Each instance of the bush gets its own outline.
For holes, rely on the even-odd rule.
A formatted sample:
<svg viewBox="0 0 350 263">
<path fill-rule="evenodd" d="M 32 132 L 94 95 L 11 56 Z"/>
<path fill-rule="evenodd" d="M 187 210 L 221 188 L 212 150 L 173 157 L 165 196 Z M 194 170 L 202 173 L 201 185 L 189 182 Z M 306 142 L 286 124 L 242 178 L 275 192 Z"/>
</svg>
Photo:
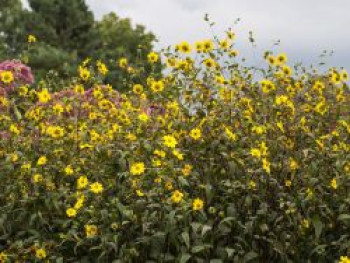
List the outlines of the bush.
<svg viewBox="0 0 350 263">
<path fill-rule="evenodd" d="M 349 104 L 350 98 L 346 71 L 333 68 L 326 72 L 315 71 L 300 66 L 288 67 L 286 54 L 265 53 L 266 68 L 246 67 L 234 47 L 234 32 L 230 29 L 223 40 L 208 40 L 197 42 L 194 47 L 185 42 L 161 52 L 168 65 L 166 76 L 144 75 L 144 71 L 121 58 L 118 66 L 131 76 L 126 82 L 131 90 L 122 94 L 101 83 L 101 77 L 109 71 L 102 62 L 84 61 L 78 69 L 79 77 L 73 78 L 70 87 L 50 93 L 50 83 L 41 82 L 31 87 L 20 84 L 9 91 L 5 87 L 16 82 L 9 77 L 11 71 L 0 72 L 3 90 L 0 100 L 0 212 L 0 262 L 19 260 L 29 262 L 44 260 L 56 262 L 333 262 L 337 260 L 348 262 L 350 242 L 350 123 Z M 159 54 L 148 54 L 149 67 L 159 60 Z"/>
</svg>

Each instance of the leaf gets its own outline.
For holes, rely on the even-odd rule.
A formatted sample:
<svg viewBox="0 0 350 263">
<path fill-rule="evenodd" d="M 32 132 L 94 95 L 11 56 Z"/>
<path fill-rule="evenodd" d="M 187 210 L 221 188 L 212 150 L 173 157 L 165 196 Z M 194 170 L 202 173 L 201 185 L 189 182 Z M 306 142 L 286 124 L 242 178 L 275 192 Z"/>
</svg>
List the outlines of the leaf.
<svg viewBox="0 0 350 263">
<path fill-rule="evenodd" d="M 203 238 L 206 234 L 206 233 L 212 229 L 212 227 L 207 225 L 204 225 L 202 229 L 202 236 Z"/>
<path fill-rule="evenodd" d="M 345 221 L 350 220 L 350 214 L 340 214 L 337 219 L 337 220 L 341 221 Z"/>
<path fill-rule="evenodd" d="M 244 258 L 244 262 L 248 262 L 258 257 L 258 254 L 256 252 L 252 251 L 251 251 L 247 253 Z"/>
<path fill-rule="evenodd" d="M 210 245 L 196 245 L 198 246 L 194 246 L 191 250 L 192 253 L 198 253 L 207 249 L 211 247 Z"/>
<path fill-rule="evenodd" d="M 187 253 L 183 254 L 182 254 L 180 258 L 179 263 L 184 263 L 188 262 L 188 261 L 191 257 L 191 255 Z"/>
<path fill-rule="evenodd" d="M 187 232 L 183 232 L 181 235 L 183 240 L 184 240 L 185 243 L 188 250 L 190 247 L 190 240 L 189 233 Z"/>
<path fill-rule="evenodd" d="M 317 240 L 320 236 L 322 232 L 323 226 L 323 225 L 318 215 L 316 215 L 312 217 L 312 221 L 314 226 L 315 232 L 315 236 Z"/>
</svg>

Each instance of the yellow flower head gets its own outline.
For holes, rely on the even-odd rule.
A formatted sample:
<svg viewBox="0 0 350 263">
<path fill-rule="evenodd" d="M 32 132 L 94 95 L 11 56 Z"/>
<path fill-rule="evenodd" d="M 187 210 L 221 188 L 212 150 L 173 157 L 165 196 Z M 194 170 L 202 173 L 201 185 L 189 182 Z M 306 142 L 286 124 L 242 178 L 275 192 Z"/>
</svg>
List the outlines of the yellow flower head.
<svg viewBox="0 0 350 263">
<path fill-rule="evenodd" d="M 191 130 L 189 135 L 190 135 L 191 138 L 195 140 L 199 140 L 201 138 L 202 134 L 200 129 L 198 128 L 193 129 Z"/>
<path fill-rule="evenodd" d="M 163 135 L 163 144 L 168 147 L 171 148 L 175 148 L 178 143 L 174 136 L 169 135 L 165 135 L 164 137 Z"/>
<path fill-rule="evenodd" d="M 140 175 L 144 173 L 145 169 L 145 164 L 142 162 L 139 162 L 132 164 L 130 168 L 130 171 L 131 175 Z"/>
<path fill-rule="evenodd" d="M 175 190 L 172 194 L 171 199 L 173 203 L 177 203 L 181 202 L 181 201 L 183 198 L 184 194 L 178 190 Z"/>
<path fill-rule="evenodd" d="M 163 91 L 164 87 L 164 82 L 161 80 L 157 81 L 152 81 L 151 83 L 151 87 L 150 87 L 152 91 L 152 92 L 157 93 Z"/>
<path fill-rule="evenodd" d="M 147 60 L 151 63 L 155 63 L 159 60 L 159 56 L 158 54 L 154 52 L 150 52 L 147 56 Z"/>
<path fill-rule="evenodd" d="M 48 88 L 45 88 L 43 89 L 39 92 L 37 92 L 37 96 L 40 103 L 47 103 L 51 98 L 51 96 L 47 89 Z"/>
<path fill-rule="evenodd" d="M 77 213 L 76 209 L 72 208 L 68 208 L 66 211 L 67 216 L 70 217 L 75 217 Z"/>
<path fill-rule="evenodd" d="M 89 225 L 85 225 L 85 232 L 87 237 L 90 238 L 91 238 L 97 235 L 98 233 L 98 229 L 96 225 L 91 225 L 87 224 Z"/>
<path fill-rule="evenodd" d="M 332 187 L 335 191 L 337 188 L 337 180 L 334 178 L 333 178 L 330 183 L 331 189 Z"/>
<path fill-rule="evenodd" d="M 10 71 L 1 71 L 0 74 L 0 78 L 1 82 L 3 82 L 5 84 L 9 84 L 13 82 L 14 80 L 14 76 L 12 72 Z"/>
<path fill-rule="evenodd" d="M 83 189 L 87 187 L 88 183 L 88 178 L 85 176 L 80 176 L 77 181 L 77 188 L 79 189 Z"/>
<path fill-rule="evenodd" d="M 36 258 L 41 259 L 45 259 L 46 257 L 46 251 L 42 248 L 38 248 L 40 249 L 36 249 L 36 253 L 34 254 L 36 254 Z"/>
<path fill-rule="evenodd" d="M 133 87 L 133 92 L 138 95 L 142 93 L 143 91 L 143 86 L 140 84 L 135 84 Z"/>
<path fill-rule="evenodd" d="M 39 166 L 41 166 L 46 164 L 47 163 L 47 159 L 46 156 L 42 156 L 38 159 L 37 164 Z"/>
<path fill-rule="evenodd" d="M 103 187 L 101 183 L 97 182 L 96 182 L 90 185 L 90 191 L 91 191 L 96 194 L 98 194 L 102 192 L 103 191 Z"/>
<path fill-rule="evenodd" d="M 177 46 L 179 51 L 182 53 L 190 53 L 191 51 L 191 47 L 189 43 L 187 42 L 183 42 L 181 43 Z"/>
<path fill-rule="evenodd" d="M 37 40 L 35 36 L 31 34 L 29 36 L 28 34 L 27 41 L 29 43 L 35 43 Z"/>
<path fill-rule="evenodd" d="M 192 209 L 195 211 L 201 210 L 203 208 L 204 204 L 204 203 L 201 199 L 197 198 L 193 200 L 192 205 Z"/>
</svg>

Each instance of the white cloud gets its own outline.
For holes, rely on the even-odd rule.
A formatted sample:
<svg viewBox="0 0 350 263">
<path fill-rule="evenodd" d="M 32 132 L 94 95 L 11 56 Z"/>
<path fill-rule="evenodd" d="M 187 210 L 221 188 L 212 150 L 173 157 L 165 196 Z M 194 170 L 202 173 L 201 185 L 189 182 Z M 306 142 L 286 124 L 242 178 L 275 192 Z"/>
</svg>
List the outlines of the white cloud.
<svg viewBox="0 0 350 263">
<path fill-rule="evenodd" d="M 114 11 L 121 17 L 130 17 L 134 23 L 143 24 L 158 36 L 159 41 L 157 48 L 176 43 L 183 40 L 193 41 L 204 38 L 210 37 L 213 33 L 202 20 L 206 11 L 216 23 L 215 32 L 221 33 L 232 24 L 237 17 L 243 19 L 236 28 L 239 39 L 244 39 L 244 42 L 238 40 L 238 46 L 248 53 L 247 44 L 248 31 L 253 30 L 259 46 L 263 50 L 271 47 L 274 40 L 280 39 L 283 50 L 294 55 L 298 61 L 303 57 L 306 61 L 313 60 L 323 49 L 336 50 L 335 57 L 331 59 L 331 63 L 340 65 L 344 62 L 346 67 L 350 69 L 350 55 L 348 51 L 350 44 L 350 34 L 346 33 L 346 26 L 350 24 L 350 17 L 347 12 L 350 8 L 350 1 L 346 0 L 265 0 L 261 1 L 255 0 L 119 0 L 86 0 L 98 19 L 104 14 Z"/>
</svg>

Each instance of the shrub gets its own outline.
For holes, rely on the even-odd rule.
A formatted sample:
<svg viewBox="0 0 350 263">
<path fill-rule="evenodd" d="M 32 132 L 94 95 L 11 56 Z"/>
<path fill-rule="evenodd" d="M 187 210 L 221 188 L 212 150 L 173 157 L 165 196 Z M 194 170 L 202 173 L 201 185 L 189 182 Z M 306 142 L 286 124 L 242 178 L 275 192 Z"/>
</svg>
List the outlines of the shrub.
<svg viewBox="0 0 350 263">
<path fill-rule="evenodd" d="M 40 83 L 33 87 L 16 85 L 12 93 L 3 93 L 0 98 L 0 181 L 0 262 L 10 261 L 97 262 L 331 262 L 337 260 L 347 263 L 350 244 L 350 140 L 349 89 L 346 71 L 333 68 L 326 72 L 315 71 L 299 66 L 288 66 L 286 54 L 265 53 L 266 68 L 246 67 L 234 47 L 234 32 L 230 29 L 223 40 L 205 40 L 196 43 L 194 47 L 186 41 L 161 53 L 168 65 L 167 75 L 161 77 L 152 75 L 144 76 L 142 69 L 129 64 L 122 57 L 118 66 L 130 75 L 128 92 L 120 93 L 101 83 L 99 76 L 106 73 L 103 62 L 84 61 L 79 68 L 79 77 L 72 80 L 72 85 L 58 92 L 51 92 L 49 83 Z M 157 53 L 148 55 L 150 67 L 159 59 Z M 17 84 L 16 80 L 0 84 L 4 86 Z M 139 79 L 136 84 L 130 79 Z"/>
</svg>

